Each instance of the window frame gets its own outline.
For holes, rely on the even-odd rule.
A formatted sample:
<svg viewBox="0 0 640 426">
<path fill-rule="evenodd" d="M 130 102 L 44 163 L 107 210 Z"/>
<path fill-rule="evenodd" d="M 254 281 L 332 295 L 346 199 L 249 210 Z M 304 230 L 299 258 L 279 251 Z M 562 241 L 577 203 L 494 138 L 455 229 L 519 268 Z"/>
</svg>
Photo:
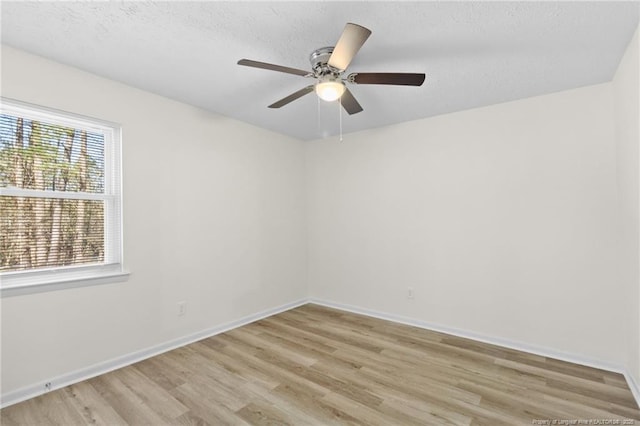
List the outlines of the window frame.
<svg viewBox="0 0 640 426">
<path fill-rule="evenodd" d="M 0 96 L 0 113 L 7 114 L 31 120 L 42 121 L 104 135 L 104 193 L 50 191 L 11 187 L 0 187 L 0 196 L 39 197 L 65 199 L 98 200 L 104 202 L 104 261 L 99 263 L 0 272 L 0 293 L 1 297 L 44 291 L 121 281 L 129 274 L 123 267 L 122 184 L 122 129 L 120 124 L 91 117 L 32 104 Z"/>
</svg>

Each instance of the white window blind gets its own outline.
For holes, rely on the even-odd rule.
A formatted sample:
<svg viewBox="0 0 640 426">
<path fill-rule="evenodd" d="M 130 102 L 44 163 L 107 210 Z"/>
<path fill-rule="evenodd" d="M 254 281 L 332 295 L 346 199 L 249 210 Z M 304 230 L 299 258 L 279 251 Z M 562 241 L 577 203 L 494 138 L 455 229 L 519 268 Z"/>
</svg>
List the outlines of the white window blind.
<svg viewBox="0 0 640 426">
<path fill-rule="evenodd" d="M 2 99 L 0 106 L 0 277 L 2 289 L 17 286 L 39 285 L 64 280 L 98 276 L 122 270 L 120 146 L 120 127 L 111 123 Z"/>
</svg>

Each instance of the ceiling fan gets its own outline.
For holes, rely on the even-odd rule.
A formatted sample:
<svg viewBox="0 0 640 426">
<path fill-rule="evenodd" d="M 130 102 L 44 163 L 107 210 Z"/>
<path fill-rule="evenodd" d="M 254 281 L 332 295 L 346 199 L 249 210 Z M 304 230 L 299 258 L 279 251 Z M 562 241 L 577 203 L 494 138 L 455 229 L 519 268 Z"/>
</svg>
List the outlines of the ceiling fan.
<svg viewBox="0 0 640 426">
<path fill-rule="evenodd" d="M 425 74 L 409 73 L 351 73 L 346 78 L 342 76 L 356 54 L 371 34 L 370 30 L 357 24 L 347 23 L 340 38 L 335 47 L 323 47 L 312 52 L 309 59 L 313 71 L 307 71 L 299 69 L 246 59 L 239 60 L 236 64 L 286 73 L 317 79 L 315 83 L 301 89 L 270 105 L 269 108 L 279 108 L 315 90 L 319 98 L 329 102 L 340 99 L 343 107 L 350 115 L 364 110 L 344 83 L 361 84 L 377 84 L 390 85 L 421 86 L 425 79 Z"/>
</svg>

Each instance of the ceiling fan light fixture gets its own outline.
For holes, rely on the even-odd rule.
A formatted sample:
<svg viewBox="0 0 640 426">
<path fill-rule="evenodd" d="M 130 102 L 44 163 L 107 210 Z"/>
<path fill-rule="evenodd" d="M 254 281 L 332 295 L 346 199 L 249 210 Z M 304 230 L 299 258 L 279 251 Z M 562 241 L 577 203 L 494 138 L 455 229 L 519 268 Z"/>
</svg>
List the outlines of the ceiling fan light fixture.
<svg viewBox="0 0 640 426">
<path fill-rule="evenodd" d="M 345 85 L 340 81 L 324 81 L 316 84 L 315 89 L 316 93 L 320 99 L 329 102 L 334 101 L 340 98 L 346 89 Z"/>
</svg>

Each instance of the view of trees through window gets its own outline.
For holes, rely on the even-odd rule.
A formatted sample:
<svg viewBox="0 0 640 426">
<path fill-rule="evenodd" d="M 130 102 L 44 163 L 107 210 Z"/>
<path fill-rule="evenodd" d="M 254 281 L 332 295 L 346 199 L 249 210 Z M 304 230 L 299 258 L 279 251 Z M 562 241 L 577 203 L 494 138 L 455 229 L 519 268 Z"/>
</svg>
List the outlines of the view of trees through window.
<svg viewBox="0 0 640 426">
<path fill-rule="evenodd" d="M 105 202 L 98 196 L 104 193 L 105 170 L 104 155 L 105 144 L 104 135 L 12 115 L 0 114 L 0 272 L 104 262 Z"/>
</svg>

